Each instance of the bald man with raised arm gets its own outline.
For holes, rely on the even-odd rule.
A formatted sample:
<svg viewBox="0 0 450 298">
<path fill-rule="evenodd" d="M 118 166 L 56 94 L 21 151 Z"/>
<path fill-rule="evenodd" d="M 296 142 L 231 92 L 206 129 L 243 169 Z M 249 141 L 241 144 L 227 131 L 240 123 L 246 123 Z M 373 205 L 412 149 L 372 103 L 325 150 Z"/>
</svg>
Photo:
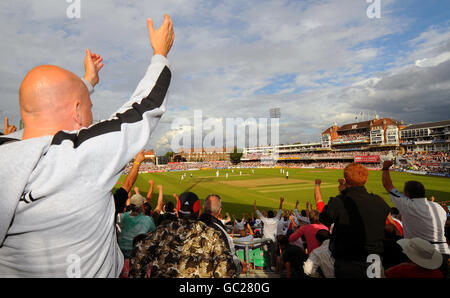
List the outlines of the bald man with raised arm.
<svg viewBox="0 0 450 298">
<path fill-rule="evenodd" d="M 167 57 L 174 40 L 173 26 L 170 17 L 166 15 L 160 28 L 155 30 L 151 19 L 147 20 L 150 41 L 154 54 L 149 67 L 130 99 L 107 120 L 92 125 L 90 90 L 98 83 L 98 73 L 103 66 L 100 56 L 87 52 L 85 61 L 86 75 L 82 80 L 69 71 L 56 66 L 46 65 L 35 67 L 25 77 L 20 88 L 20 106 L 24 127 L 22 139 L 14 142 L 0 142 L 0 177 L 1 191 L 0 209 L 2 213 L 0 220 L 0 276 L 5 277 L 118 277 L 123 267 L 123 256 L 117 244 L 114 223 L 114 205 L 112 190 L 127 163 L 146 145 L 166 108 L 166 97 L 171 78 Z"/>
</svg>

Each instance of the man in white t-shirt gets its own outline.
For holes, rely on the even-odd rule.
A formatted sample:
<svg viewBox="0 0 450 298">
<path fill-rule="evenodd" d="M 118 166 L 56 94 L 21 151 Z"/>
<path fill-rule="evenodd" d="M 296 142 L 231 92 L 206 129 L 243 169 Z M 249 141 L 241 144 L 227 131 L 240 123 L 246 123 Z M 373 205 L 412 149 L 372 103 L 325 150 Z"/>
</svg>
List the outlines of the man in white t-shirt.
<svg viewBox="0 0 450 298">
<path fill-rule="evenodd" d="M 280 202 L 279 209 L 275 217 L 272 210 L 268 211 L 268 217 L 264 217 L 262 213 L 257 209 L 256 205 L 256 201 L 254 201 L 254 209 L 256 214 L 261 220 L 263 224 L 263 238 L 268 238 L 273 241 L 272 252 L 271 250 L 272 256 L 272 264 L 275 264 L 275 256 L 277 244 L 276 243 L 276 236 L 278 223 L 281 217 L 282 213 L 282 206 L 284 201 L 284 197 L 280 197 Z"/>
<path fill-rule="evenodd" d="M 420 182 L 414 181 L 407 181 L 404 186 L 404 195 L 397 190 L 393 185 L 389 172 L 389 168 L 393 165 L 393 161 L 385 161 L 383 164 L 382 182 L 384 187 L 389 194 L 391 200 L 399 210 L 402 217 L 403 230 L 404 238 L 409 239 L 418 237 L 428 241 L 443 255 L 443 264 L 440 268 L 445 277 L 448 271 L 448 259 L 450 254 L 450 250 L 445 238 L 445 225 L 447 218 L 446 212 L 443 207 L 436 203 L 429 200 L 425 197 L 425 188 Z"/>
<path fill-rule="evenodd" d="M 277 230 L 278 223 L 281 217 L 282 213 L 282 206 L 284 199 L 283 197 L 280 197 L 280 204 L 279 209 L 275 217 L 272 210 L 268 211 L 268 217 L 266 217 L 257 209 L 256 205 L 256 201 L 254 201 L 254 209 L 256 214 L 263 224 L 263 238 L 268 238 L 274 241 L 275 242 Z"/>
</svg>

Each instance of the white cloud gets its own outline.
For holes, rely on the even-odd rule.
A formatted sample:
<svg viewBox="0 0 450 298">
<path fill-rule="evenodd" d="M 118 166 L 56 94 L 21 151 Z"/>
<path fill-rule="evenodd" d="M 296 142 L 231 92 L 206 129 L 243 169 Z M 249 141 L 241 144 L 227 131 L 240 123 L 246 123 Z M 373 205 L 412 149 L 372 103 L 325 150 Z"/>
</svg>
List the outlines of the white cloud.
<svg viewBox="0 0 450 298">
<path fill-rule="evenodd" d="M 421 67 L 433 67 L 438 65 L 449 60 L 450 60 L 450 50 L 449 52 L 445 52 L 435 57 L 430 58 L 426 58 L 418 60 L 415 63 L 416 66 Z"/>
<path fill-rule="evenodd" d="M 406 105 L 428 92 L 436 103 L 442 101 L 438 94 L 448 92 L 448 77 L 443 67 L 450 58 L 450 31 L 448 26 L 431 26 L 405 42 L 405 50 L 392 60 L 384 61 L 384 57 L 390 50 L 388 40 L 395 44 L 395 35 L 403 33 L 414 20 L 394 14 L 393 0 L 383 0 L 381 20 L 369 20 L 366 15 L 367 3 L 363 1 L 345 0 L 307 1 L 240 1 L 174 0 L 130 1 L 82 0 L 82 19 L 69 21 L 66 16 L 67 1 L 62 0 L 1 0 L 0 5 L 0 87 L 2 94 L 0 105 L 0 116 L 8 116 L 14 124 L 19 122 L 18 91 L 21 81 L 28 70 L 37 65 L 46 63 L 59 65 L 81 75 L 84 51 L 87 46 L 104 57 L 105 66 L 101 74 L 101 82 L 93 96 L 94 118 L 107 118 L 130 96 L 144 72 L 152 53 L 146 31 L 146 17 L 152 17 L 158 27 L 166 12 L 173 18 L 176 39 L 169 57 L 172 67 L 173 77 L 168 100 L 168 109 L 151 141 L 161 154 L 168 148 L 173 134 L 168 124 L 181 117 L 192 119 L 194 109 L 201 109 L 205 118 L 267 117 L 271 107 L 281 107 L 282 117 L 280 136 L 282 142 L 291 142 L 320 136 L 320 130 L 327 128 L 334 121 L 346 121 L 354 119 L 353 114 L 362 111 L 384 110 L 377 103 L 397 103 L 391 114 L 399 118 L 406 115 L 398 104 Z M 285 81 L 276 81 L 281 77 L 290 77 Z"/>
</svg>

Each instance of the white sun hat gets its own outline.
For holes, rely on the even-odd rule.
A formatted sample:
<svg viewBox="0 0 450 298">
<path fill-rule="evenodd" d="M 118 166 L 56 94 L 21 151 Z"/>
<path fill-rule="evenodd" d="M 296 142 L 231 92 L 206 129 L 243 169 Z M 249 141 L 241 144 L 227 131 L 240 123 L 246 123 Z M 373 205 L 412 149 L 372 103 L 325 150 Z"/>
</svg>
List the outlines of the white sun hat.
<svg viewBox="0 0 450 298">
<path fill-rule="evenodd" d="M 436 269 L 440 267 L 442 263 L 443 258 L 440 252 L 435 249 L 432 244 L 427 241 L 420 238 L 414 238 L 410 239 L 401 239 L 396 242 L 401 246 L 403 250 L 402 252 L 407 255 L 410 260 L 416 264 L 424 268 L 429 269 Z"/>
</svg>

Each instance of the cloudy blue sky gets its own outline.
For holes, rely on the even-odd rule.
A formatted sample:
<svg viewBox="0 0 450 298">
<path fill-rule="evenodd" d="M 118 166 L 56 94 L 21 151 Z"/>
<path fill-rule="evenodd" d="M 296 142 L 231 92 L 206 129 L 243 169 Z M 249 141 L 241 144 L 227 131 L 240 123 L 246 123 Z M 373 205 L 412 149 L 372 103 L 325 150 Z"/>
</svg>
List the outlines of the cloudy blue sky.
<svg viewBox="0 0 450 298">
<path fill-rule="evenodd" d="M 280 143 L 318 141 L 322 130 L 334 123 L 343 124 L 375 114 L 411 123 L 450 119 L 450 2 L 441 0 L 381 0 L 381 18 L 369 19 L 366 12 L 369 5 L 366 0 L 263 1 L 154 0 L 141 1 L 81 0 L 81 19 L 68 19 L 66 11 L 70 4 L 65 0 L 1 0 L 0 5 L 0 117 L 8 116 L 13 124 L 19 124 L 18 90 L 22 79 L 32 67 L 42 64 L 56 64 L 82 76 L 84 51 L 88 47 L 105 58 L 105 66 L 101 74 L 101 81 L 92 97 L 94 119 L 106 119 L 130 96 L 149 63 L 152 53 L 147 34 L 146 17 L 152 17 L 157 25 L 161 24 L 165 12 L 173 19 L 176 39 L 169 57 L 173 74 L 169 97 L 169 107 L 149 145 L 163 155 L 169 148 L 174 133 L 170 124 L 181 117 L 192 119 L 195 110 L 201 110 L 205 118 L 268 117 L 270 108 L 280 107 L 282 116 L 280 123 Z"/>
</svg>

